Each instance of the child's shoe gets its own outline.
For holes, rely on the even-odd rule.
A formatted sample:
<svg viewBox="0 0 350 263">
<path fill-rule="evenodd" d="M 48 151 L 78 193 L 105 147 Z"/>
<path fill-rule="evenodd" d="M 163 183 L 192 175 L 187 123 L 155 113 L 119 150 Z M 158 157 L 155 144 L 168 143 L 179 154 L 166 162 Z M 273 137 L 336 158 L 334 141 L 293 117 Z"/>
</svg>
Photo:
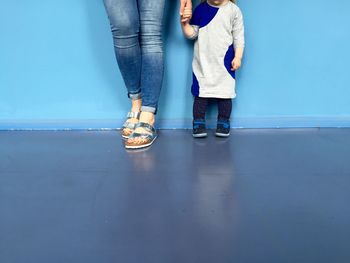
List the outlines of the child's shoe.
<svg viewBox="0 0 350 263">
<path fill-rule="evenodd" d="M 216 133 L 214 134 L 218 137 L 229 137 L 230 133 L 230 122 L 228 121 L 218 121 L 217 126 Z"/>
<path fill-rule="evenodd" d="M 196 138 L 203 138 L 207 136 L 205 121 L 200 120 L 197 120 L 193 121 L 193 137 Z"/>
</svg>

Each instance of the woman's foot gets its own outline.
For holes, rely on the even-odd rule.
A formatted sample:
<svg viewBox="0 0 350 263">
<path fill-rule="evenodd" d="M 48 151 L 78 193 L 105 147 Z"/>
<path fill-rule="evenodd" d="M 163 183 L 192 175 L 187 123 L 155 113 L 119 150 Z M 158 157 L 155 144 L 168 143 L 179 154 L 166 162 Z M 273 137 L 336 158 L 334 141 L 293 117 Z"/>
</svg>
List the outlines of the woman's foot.
<svg viewBox="0 0 350 263">
<path fill-rule="evenodd" d="M 143 123 L 145 123 L 151 125 L 153 128 L 155 121 L 155 116 L 153 113 L 149 112 L 141 112 L 138 122 Z M 147 143 L 147 141 L 148 139 L 143 136 L 135 136 L 137 137 L 130 138 L 126 141 L 126 145 L 136 145 L 134 146 L 141 145 Z M 152 135 L 152 131 L 151 133 L 150 129 L 146 129 L 143 127 L 138 127 L 132 132 L 134 133 L 143 134 L 147 134 Z"/>
<path fill-rule="evenodd" d="M 142 103 L 141 99 L 137 99 L 139 100 L 132 100 L 132 105 L 131 110 L 128 115 L 128 119 L 126 121 L 123 126 L 122 133 L 122 137 L 126 138 L 134 131 L 134 127 L 139 121 L 140 111 Z"/>
</svg>

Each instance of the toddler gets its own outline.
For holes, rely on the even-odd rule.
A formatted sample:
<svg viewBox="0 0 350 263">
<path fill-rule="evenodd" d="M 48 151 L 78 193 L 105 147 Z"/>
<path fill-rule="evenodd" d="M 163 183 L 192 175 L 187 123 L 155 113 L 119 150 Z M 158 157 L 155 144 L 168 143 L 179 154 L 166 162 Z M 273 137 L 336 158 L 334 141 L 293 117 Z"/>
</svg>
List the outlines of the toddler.
<svg viewBox="0 0 350 263">
<path fill-rule="evenodd" d="M 207 136 L 205 121 L 205 114 L 209 100 L 213 100 L 217 101 L 218 107 L 218 118 L 217 123 L 216 136 L 223 137 L 228 137 L 230 134 L 230 119 L 232 108 L 232 99 L 236 97 L 235 88 L 235 71 L 240 68 L 245 44 L 244 35 L 244 27 L 242 14 L 234 0 L 207 0 L 200 3 L 195 9 L 192 17 L 192 10 L 187 8 L 181 16 L 181 24 L 184 35 L 188 38 L 195 40 L 194 49 L 194 55 L 192 64 L 193 74 L 192 93 L 194 97 L 193 112 L 193 137 L 198 138 Z"/>
</svg>

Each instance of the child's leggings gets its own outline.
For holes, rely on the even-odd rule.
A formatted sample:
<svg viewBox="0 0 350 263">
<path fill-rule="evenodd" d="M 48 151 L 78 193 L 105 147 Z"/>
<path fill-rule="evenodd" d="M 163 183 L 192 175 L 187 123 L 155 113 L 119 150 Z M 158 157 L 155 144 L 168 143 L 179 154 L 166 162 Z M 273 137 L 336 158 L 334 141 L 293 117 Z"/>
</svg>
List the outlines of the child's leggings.
<svg viewBox="0 0 350 263">
<path fill-rule="evenodd" d="M 232 99 L 207 98 L 196 97 L 194 98 L 193 111 L 193 116 L 194 120 L 205 120 L 205 115 L 209 101 L 213 100 L 217 101 L 218 105 L 218 121 L 228 122 L 230 119 L 231 114 L 232 110 Z"/>
</svg>

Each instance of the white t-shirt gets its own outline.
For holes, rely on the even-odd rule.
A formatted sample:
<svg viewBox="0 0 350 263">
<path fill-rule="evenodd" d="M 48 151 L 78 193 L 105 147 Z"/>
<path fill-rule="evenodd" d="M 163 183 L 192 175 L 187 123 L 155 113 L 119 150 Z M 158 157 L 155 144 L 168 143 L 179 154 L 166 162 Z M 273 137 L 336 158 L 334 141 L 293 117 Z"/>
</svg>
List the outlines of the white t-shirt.
<svg viewBox="0 0 350 263">
<path fill-rule="evenodd" d="M 214 6 L 206 2 L 199 4 L 194 11 L 190 24 L 193 26 L 195 33 L 189 39 L 195 39 L 193 64 L 192 62 L 193 74 L 192 94 L 197 97 L 214 98 L 232 98 L 236 97 L 235 88 L 235 72 L 231 71 L 231 63 L 234 57 L 234 49 L 240 47 L 244 47 L 245 42 L 244 37 L 244 30 L 243 17 L 239 8 L 230 1 L 221 6 Z"/>
</svg>

